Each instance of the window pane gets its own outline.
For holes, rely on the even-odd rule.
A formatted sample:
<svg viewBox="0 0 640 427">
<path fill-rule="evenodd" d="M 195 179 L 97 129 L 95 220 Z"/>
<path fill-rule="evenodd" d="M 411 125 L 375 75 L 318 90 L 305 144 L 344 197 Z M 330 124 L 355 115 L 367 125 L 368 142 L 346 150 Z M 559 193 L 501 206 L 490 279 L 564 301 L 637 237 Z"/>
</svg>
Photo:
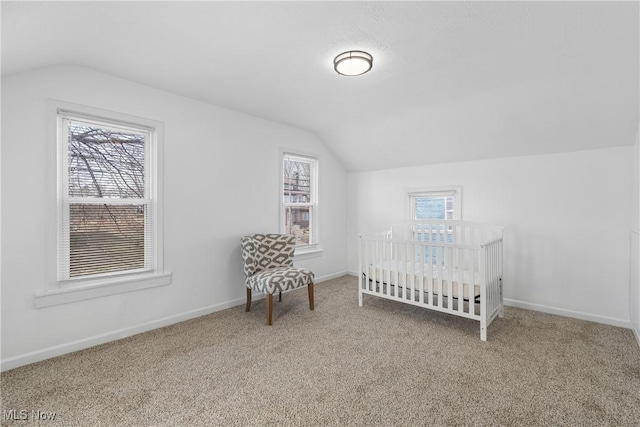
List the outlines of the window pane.
<svg viewBox="0 0 640 427">
<path fill-rule="evenodd" d="M 445 216 L 446 209 L 445 208 L 446 197 L 415 197 L 415 211 L 416 215 L 415 219 L 419 220 L 423 219 L 427 220 L 434 219 L 451 219 L 452 217 Z"/>
<path fill-rule="evenodd" d="M 310 227 L 311 210 L 310 207 L 286 207 L 285 228 L 285 234 L 296 235 L 296 244 L 303 244 L 307 245 L 311 242 Z"/>
<path fill-rule="evenodd" d="M 69 132 L 68 147 L 68 169 L 69 179 L 68 186 L 69 196 L 74 197 L 133 198 L 145 198 L 144 168 L 145 142 L 145 133 L 140 133 L 119 131 L 102 128 L 76 121 L 69 120 L 68 125 Z"/>
<path fill-rule="evenodd" d="M 283 203 L 307 203 L 311 202 L 311 162 L 291 159 L 285 156 L 283 168 L 284 177 L 283 182 Z"/>
<path fill-rule="evenodd" d="M 140 205 L 70 204 L 70 277 L 139 269 L 145 268 L 145 241 L 144 237 L 145 219 L 145 205 Z"/>
</svg>

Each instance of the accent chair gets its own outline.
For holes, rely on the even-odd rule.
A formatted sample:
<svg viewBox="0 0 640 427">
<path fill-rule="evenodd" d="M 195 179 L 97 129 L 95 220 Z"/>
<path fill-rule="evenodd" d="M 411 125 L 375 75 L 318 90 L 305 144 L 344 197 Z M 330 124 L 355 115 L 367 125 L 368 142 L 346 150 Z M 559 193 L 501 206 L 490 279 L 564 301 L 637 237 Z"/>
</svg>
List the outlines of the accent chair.
<svg viewBox="0 0 640 427">
<path fill-rule="evenodd" d="M 241 249 L 244 267 L 247 300 L 245 311 L 250 312 L 252 291 L 258 291 L 266 294 L 266 325 L 272 325 L 273 302 L 273 294 L 278 293 L 280 302 L 282 299 L 282 292 L 306 286 L 308 290 L 309 305 L 310 310 L 314 310 L 314 293 L 313 289 L 314 273 L 307 269 L 293 267 L 293 258 L 296 240 L 295 236 L 280 234 L 253 234 L 253 235 L 241 237 Z"/>
</svg>

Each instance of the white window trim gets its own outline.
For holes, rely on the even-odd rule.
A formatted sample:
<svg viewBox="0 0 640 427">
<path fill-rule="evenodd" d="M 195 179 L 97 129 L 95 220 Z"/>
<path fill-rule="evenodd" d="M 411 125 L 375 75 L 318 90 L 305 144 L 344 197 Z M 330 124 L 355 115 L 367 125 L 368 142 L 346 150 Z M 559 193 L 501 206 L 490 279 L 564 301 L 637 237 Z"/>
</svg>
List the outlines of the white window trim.
<svg viewBox="0 0 640 427">
<path fill-rule="evenodd" d="M 285 148 L 280 148 L 278 153 L 279 157 L 279 184 L 278 188 L 279 206 L 279 227 L 280 233 L 284 233 L 285 227 L 285 205 L 283 201 L 284 173 L 283 166 L 284 168 L 283 159 L 286 154 L 310 159 L 315 161 L 315 176 L 313 185 L 314 189 L 313 193 L 315 200 L 315 213 L 311 226 L 312 235 L 315 236 L 315 241 L 308 245 L 300 246 L 296 246 L 294 257 L 297 259 L 305 259 L 318 257 L 322 255 L 323 249 L 321 246 L 319 236 L 319 221 L 320 201 L 319 192 L 320 186 L 319 181 L 321 160 L 318 155 L 295 149 Z"/>
<path fill-rule="evenodd" d="M 462 220 L 462 206 L 461 202 L 462 188 L 461 186 L 438 186 L 436 187 L 431 187 L 409 188 L 405 190 L 407 195 L 406 200 L 406 213 L 405 217 L 412 221 L 415 220 L 415 207 L 412 199 L 417 196 L 429 195 L 429 193 L 450 192 L 454 192 L 454 205 L 453 220 Z"/>
<path fill-rule="evenodd" d="M 46 307 L 160 286 L 171 284 L 172 274 L 164 271 L 163 206 L 163 144 L 164 138 L 163 123 L 153 120 L 76 104 L 51 99 L 47 103 L 47 112 L 49 123 L 48 141 L 50 141 L 48 157 L 47 204 L 48 208 L 47 235 L 47 277 L 46 288 L 35 293 L 35 308 Z M 155 135 L 155 146 L 150 163 L 154 165 L 154 175 L 151 181 L 153 194 L 155 234 L 155 266 L 152 272 L 143 272 L 91 278 L 68 281 L 58 281 L 57 249 L 58 245 L 58 202 L 60 187 L 58 179 L 60 148 L 58 129 L 59 112 L 71 112 L 77 116 L 84 116 L 151 128 Z"/>
</svg>

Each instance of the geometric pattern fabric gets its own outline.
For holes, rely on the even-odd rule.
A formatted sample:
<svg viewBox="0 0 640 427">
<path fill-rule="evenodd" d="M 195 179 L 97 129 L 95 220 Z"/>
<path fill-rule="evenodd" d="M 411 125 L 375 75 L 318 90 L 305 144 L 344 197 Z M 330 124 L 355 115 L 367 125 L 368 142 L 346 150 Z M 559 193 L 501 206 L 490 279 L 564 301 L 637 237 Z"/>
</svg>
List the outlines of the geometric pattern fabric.
<svg viewBox="0 0 640 427">
<path fill-rule="evenodd" d="M 279 234 L 256 234 L 249 236 L 241 237 L 241 247 L 246 286 L 251 289 L 270 294 L 305 286 L 313 283 L 314 275 L 310 270 L 293 267 L 293 257 L 295 249 L 295 236 Z"/>
<path fill-rule="evenodd" d="M 248 282 L 251 289 L 269 294 L 285 291 L 312 284 L 314 279 L 314 275 L 310 270 L 291 267 L 278 267 L 265 270 L 249 278 Z"/>
</svg>

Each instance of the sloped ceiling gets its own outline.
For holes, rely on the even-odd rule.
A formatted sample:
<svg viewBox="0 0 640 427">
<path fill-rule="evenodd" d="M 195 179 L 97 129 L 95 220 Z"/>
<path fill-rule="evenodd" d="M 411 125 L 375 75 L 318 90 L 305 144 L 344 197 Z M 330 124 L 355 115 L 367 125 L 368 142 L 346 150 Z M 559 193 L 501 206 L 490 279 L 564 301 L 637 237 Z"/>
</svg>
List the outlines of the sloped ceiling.
<svg viewBox="0 0 640 427">
<path fill-rule="evenodd" d="M 2 2 L 2 75 L 58 64 L 82 66 L 239 111 L 313 131 L 320 136 L 350 172 L 425 164 L 633 145 L 639 117 L 639 2 L 571 2 L 58 2 Z M 346 77 L 335 74 L 332 61 L 337 54 L 350 49 L 366 50 L 374 56 L 374 69 L 362 77 Z"/>
</svg>

